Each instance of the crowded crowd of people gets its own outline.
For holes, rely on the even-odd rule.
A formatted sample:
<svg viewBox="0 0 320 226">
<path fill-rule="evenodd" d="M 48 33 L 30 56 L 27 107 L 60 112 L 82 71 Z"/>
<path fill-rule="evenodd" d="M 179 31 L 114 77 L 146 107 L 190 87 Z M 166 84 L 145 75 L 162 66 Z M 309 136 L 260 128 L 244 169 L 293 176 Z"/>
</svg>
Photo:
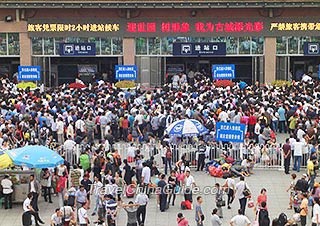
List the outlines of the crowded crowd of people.
<svg viewBox="0 0 320 226">
<path fill-rule="evenodd" d="M 227 87 L 219 87 L 207 77 L 200 73 L 195 73 L 192 77 L 182 74 L 176 76 L 173 82 L 151 90 L 135 89 L 117 89 L 107 82 L 99 81 L 81 89 L 72 89 L 65 85 L 54 88 L 20 89 L 12 82 L 5 78 L 0 81 L 0 149 L 5 150 L 33 144 L 45 145 L 59 152 L 65 159 L 65 163 L 53 169 L 42 169 L 38 179 L 30 175 L 29 194 L 23 205 L 25 222 L 29 222 L 30 215 L 34 216 L 35 224 L 42 223 L 37 203 L 42 188 L 45 201 L 52 203 L 52 192 L 57 196 L 59 205 L 51 219 L 51 225 L 89 225 L 88 208 L 93 206 L 92 218 L 97 215 L 95 223 L 100 224 L 115 225 L 119 208 L 124 208 L 128 215 L 128 225 L 144 225 L 148 201 L 151 193 L 155 193 L 160 212 L 168 211 L 170 205 L 175 205 L 175 198 L 180 191 L 185 196 L 181 207 L 194 209 L 196 225 L 202 226 L 204 219 L 201 204 L 203 200 L 201 196 L 192 197 L 192 189 L 198 185 L 190 169 L 193 159 L 186 159 L 185 155 L 175 156 L 171 144 L 178 145 L 186 142 L 198 144 L 198 171 L 207 170 L 205 162 L 215 160 L 204 154 L 205 146 L 209 144 L 215 144 L 215 125 L 217 121 L 246 124 L 246 138 L 241 148 L 241 160 L 231 156 L 229 150 L 225 150 L 220 157 L 229 165 L 222 175 L 226 180 L 225 184 L 215 184 L 216 192 L 216 208 L 212 212 L 211 222 L 213 226 L 222 224 L 222 207 L 228 206 L 237 198 L 240 205 L 239 214 L 230 220 L 231 225 L 250 225 L 249 219 L 244 215 L 251 192 L 244 178 L 251 174 L 254 163 L 260 162 L 266 166 L 279 165 L 282 157 L 284 161 L 285 173 L 289 175 L 292 170 L 300 172 L 301 164 L 307 167 L 305 179 L 307 183 L 303 191 L 293 182 L 289 189 L 290 193 L 290 208 L 296 205 L 295 210 L 304 226 L 308 212 L 305 206 L 305 198 L 314 197 L 309 204 L 313 206 L 319 204 L 315 180 L 318 167 L 318 142 L 320 135 L 319 120 L 320 100 L 320 84 L 314 80 L 294 81 L 290 86 L 276 87 L 257 83 L 251 86 L 236 83 Z M 210 130 L 206 136 L 191 139 L 168 136 L 164 131 L 171 123 L 184 118 L 196 119 Z M 267 208 L 266 189 L 262 189 L 256 203 L 250 203 L 257 211 L 257 219 L 262 226 L 270 224 Z M 6 184 L 12 187 L 7 176 L 4 182 L 5 209 L 12 207 L 9 189 Z M 288 137 L 285 144 L 280 147 L 276 140 L 276 133 L 286 133 Z M 130 143 L 123 154 L 113 145 L 120 142 Z M 188 221 L 182 213 L 178 213 L 177 225 L 188 225 Z M 132 193 L 137 193 L 133 202 L 127 204 L 123 203 L 123 197 L 131 197 Z M 147 159 L 140 144 L 148 144 L 152 147 L 149 151 Z M 241 161 L 240 168 L 234 170 L 232 166 L 237 160 Z M 162 163 L 155 162 L 155 155 L 161 155 Z M 320 217 L 311 221 L 317 225 L 320 221 Z M 241 178 L 239 182 L 235 184 L 234 176 Z M 313 216 L 319 216 L 318 206 Z M 232 162 L 228 162 L 229 156 L 234 158 Z M 272 223 L 276 225 L 283 217 L 279 217 L 278 221 Z M 157 174 L 157 180 L 151 180 Z M 223 200 L 226 193 L 228 200 Z"/>
</svg>

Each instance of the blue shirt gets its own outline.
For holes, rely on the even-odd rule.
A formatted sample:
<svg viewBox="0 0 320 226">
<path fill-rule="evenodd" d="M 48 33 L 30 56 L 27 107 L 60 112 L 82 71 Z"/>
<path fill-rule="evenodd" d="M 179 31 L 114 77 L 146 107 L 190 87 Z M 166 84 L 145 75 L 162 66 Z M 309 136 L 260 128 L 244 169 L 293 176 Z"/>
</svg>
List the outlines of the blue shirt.
<svg viewBox="0 0 320 226">
<path fill-rule="evenodd" d="M 198 214 L 199 211 L 201 216 L 203 214 L 201 206 L 197 204 L 195 210 L 195 221 L 198 222 L 200 220 Z"/>
<path fill-rule="evenodd" d="M 279 117 L 279 121 L 285 121 L 286 120 L 285 113 L 286 112 L 284 108 L 282 107 L 281 106 L 278 110 Z"/>
</svg>

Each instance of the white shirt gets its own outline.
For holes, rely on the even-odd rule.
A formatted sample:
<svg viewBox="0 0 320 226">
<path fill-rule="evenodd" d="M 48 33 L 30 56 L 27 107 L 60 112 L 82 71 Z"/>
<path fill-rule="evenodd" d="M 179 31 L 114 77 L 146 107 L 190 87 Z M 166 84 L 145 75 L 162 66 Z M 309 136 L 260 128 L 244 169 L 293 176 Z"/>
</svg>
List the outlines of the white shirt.
<svg viewBox="0 0 320 226">
<path fill-rule="evenodd" d="M 63 134 L 64 132 L 64 122 L 62 121 L 58 121 L 57 124 L 57 134 Z"/>
<path fill-rule="evenodd" d="M 302 156 L 302 154 L 304 147 L 304 143 L 302 142 L 297 142 L 293 143 L 294 156 Z"/>
<path fill-rule="evenodd" d="M 34 182 L 34 180 L 30 182 L 30 192 L 36 192 Z"/>
<path fill-rule="evenodd" d="M 297 134 L 297 138 L 300 140 L 304 138 L 302 137 L 306 134 L 305 133 L 302 129 L 298 129 Z"/>
<path fill-rule="evenodd" d="M 236 195 L 238 198 L 239 199 L 244 198 L 243 192 L 246 186 L 247 189 L 249 189 L 248 184 L 247 186 L 246 182 L 242 181 L 239 181 L 236 185 Z"/>
<path fill-rule="evenodd" d="M 23 203 L 23 208 L 24 212 L 30 211 L 29 206 L 30 208 L 31 203 L 31 199 L 27 198 L 26 198 Z"/>
<path fill-rule="evenodd" d="M 228 114 L 226 112 L 222 111 L 222 113 L 221 111 L 218 117 L 218 119 L 222 122 L 227 122 L 228 118 Z"/>
<path fill-rule="evenodd" d="M 238 215 L 234 216 L 231 220 L 232 223 L 233 221 L 233 225 L 236 226 L 246 226 L 251 223 L 249 219 L 246 216 L 242 215 Z"/>
<path fill-rule="evenodd" d="M 235 187 L 235 180 L 231 178 L 227 178 L 226 181 L 228 188 L 234 189 Z"/>
<path fill-rule="evenodd" d="M 144 193 L 139 193 L 136 198 L 135 203 L 139 204 L 140 205 L 147 205 L 147 204 L 149 200 L 148 196 Z"/>
<path fill-rule="evenodd" d="M 185 178 L 185 186 L 189 188 L 191 188 L 195 182 L 194 178 L 192 178 L 194 177 L 190 175 L 190 176 Z"/>
<path fill-rule="evenodd" d="M 75 128 L 80 130 L 82 132 L 86 131 L 85 130 L 85 123 L 82 119 L 78 119 L 80 120 L 77 120 L 75 124 Z"/>
<path fill-rule="evenodd" d="M 62 217 L 57 216 L 57 213 L 55 213 L 51 216 L 51 220 L 54 225 L 57 225 L 62 223 Z"/>
<path fill-rule="evenodd" d="M 148 184 L 150 182 L 151 172 L 150 168 L 148 166 L 144 166 L 146 167 L 143 167 L 142 172 L 142 176 L 144 179 L 143 178 L 143 183 Z"/>
<path fill-rule="evenodd" d="M 9 179 L 6 178 L 1 181 L 1 185 L 3 189 L 3 194 L 9 194 L 13 192 L 12 185 L 13 187 L 12 181 Z"/>
<path fill-rule="evenodd" d="M 320 206 L 317 204 L 316 203 L 313 207 L 313 212 L 312 223 L 320 223 Z"/>
<path fill-rule="evenodd" d="M 86 219 L 88 218 L 87 211 L 87 210 L 82 207 L 78 210 L 79 224 L 87 224 L 87 223 Z"/>
<path fill-rule="evenodd" d="M 135 147 L 131 146 L 129 148 L 128 146 L 127 153 L 127 157 L 135 157 Z"/>
<path fill-rule="evenodd" d="M 73 150 L 76 144 L 73 140 L 68 139 L 68 141 L 67 139 L 64 143 L 64 149 L 67 150 Z"/>
<path fill-rule="evenodd" d="M 254 133 L 257 135 L 261 134 L 260 133 L 261 127 L 259 123 L 256 123 L 254 130 Z"/>
</svg>

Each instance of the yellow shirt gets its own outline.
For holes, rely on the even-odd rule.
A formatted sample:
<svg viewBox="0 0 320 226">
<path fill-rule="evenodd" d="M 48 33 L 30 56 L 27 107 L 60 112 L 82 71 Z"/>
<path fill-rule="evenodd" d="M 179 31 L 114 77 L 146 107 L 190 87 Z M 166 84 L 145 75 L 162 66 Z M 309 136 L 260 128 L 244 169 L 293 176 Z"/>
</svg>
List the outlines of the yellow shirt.
<svg viewBox="0 0 320 226">
<path fill-rule="evenodd" d="M 301 209 L 300 214 L 302 216 L 307 216 L 308 212 L 308 199 L 306 198 L 304 198 L 301 203 L 300 208 Z"/>
<path fill-rule="evenodd" d="M 307 172 L 308 176 L 313 176 L 314 174 L 314 165 L 313 161 L 309 160 L 307 162 Z"/>
</svg>

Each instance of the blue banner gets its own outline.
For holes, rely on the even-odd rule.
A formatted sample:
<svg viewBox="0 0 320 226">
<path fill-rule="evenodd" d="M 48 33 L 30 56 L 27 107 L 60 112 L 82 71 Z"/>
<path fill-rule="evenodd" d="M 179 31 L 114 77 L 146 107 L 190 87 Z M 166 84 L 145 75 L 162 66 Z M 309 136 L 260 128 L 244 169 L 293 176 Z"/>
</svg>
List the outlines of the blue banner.
<svg viewBox="0 0 320 226">
<path fill-rule="evenodd" d="M 235 77 L 235 65 L 233 64 L 221 64 L 217 65 L 212 65 L 212 73 L 213 79 L 234 79 Z"/>
<path fill-rule="evenodd" d="M 242 124 L 235 123 L 231 123 L 217 122 L 216 125 L 216 141 L 233 142 L 237 143 L 241 143 L 243 142 L 245 137 L 245 133 L 246 125 Z"/>
<path fill-rule="evenodd" d="M 221 42 L 217 43 L 182 43 L 176 42 L 174 43 L 173 44 L 173 55 L 176 56 L 185 56 L 183 57 L 190 56 L 192 57 L 197 56 L 225 56 L 226 54 L 226 43 Z"/>
<path fill-rule="evenodd" d="M 59 54 L 62 56 L 95 56 L 96 54 L 96 47 L 95 43 L 60 43 L 59 46 Z"/>
<path fill-rule="evenodd" d="M 137 66 L 135 65 L 116 65 L 115 67 L 116 77 L 114 77 L 118 80 L 136 80 L 137 78 Z"/>
<path fill-rule="evenodd" d="M 40 66 L 18 66 L 18 78 L 16 78 L 20 81 L 37 81 L 41 79 L 40 72 L 41 74 L 41 70 Z"/>
</svg>

